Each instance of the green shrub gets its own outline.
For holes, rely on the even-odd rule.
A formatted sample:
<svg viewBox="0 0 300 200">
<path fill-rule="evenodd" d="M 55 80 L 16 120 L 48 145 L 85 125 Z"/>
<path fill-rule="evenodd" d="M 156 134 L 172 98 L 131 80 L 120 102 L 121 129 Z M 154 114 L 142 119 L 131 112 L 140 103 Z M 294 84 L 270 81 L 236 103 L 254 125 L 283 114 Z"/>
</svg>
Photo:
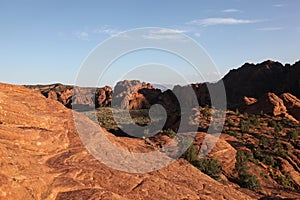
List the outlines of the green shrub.
<svg viewBox="0 0 300 200">
<path fill-rule="evenodd" d="M 240 186 L 253 190 L 257 190 L 261 188 L 260 182 L 259 181 L 255 175 L 248 173 L 243 173 L 239 175 L 239 182 Z"/>
<path fill-rule="evenodd" d="M 273 156 L 266 154 L 259 148 L 257 148 L 254 152 L 254 158 L 257 159 L 262 162 L 265 163 L 265 164 L 270 166 L 273 167 L 277 165 L 277 161 L 273 158 Z"/>
<path fill-rule="evenodd" d="M 177 133 L 171 129 L 169 127 L 167 130 L 163 131 L 163 134 L 169 136 L 167 137 L 174 138 L 175 137 Z"/>
<path fill-rule="evenodd" d="M 262 135 L 259 140 L 259 144 L 262 148 L 266 149 L 271 145 L 270 140 L 270 139 L 265 136 Z"/>
<path fill-rule="evenodd" d="M 230 120 L 232 119 L 228 118 L 227 117 L 226 121 L 229 126 L 234 127 L 235 125 L 235 123 Z"/>
<path fill-rule="evenodd" d="M 237 131 L 229 130 L 230 131 L 226 131 L 226 134 L 236 137 L 240 135 Z"/>
<path fill-rule="evenodd" d="M 282 186 L 286 189 L 291 189 L 289 188 L 293 187 L 293 182 L 289 175 L 279 175 L 275 177 L 276 182 Z"/>
<path fill-rule="evenodd" d="M 275 121 L 271 119 L 269 120 L 268 121 L 268 126 L 274 128 L 278 125 L 277 124 L 276 121 Z"/>
<path fill-rule="evenodd" d="M 288 131 L 287 130 L 286 136 L 287 134 L 288 141 L 296 141 L 297 140 L 299 136 L 299 132 L 297 130 L 293 129 Z"/>
<path fill-rule="evenodd" d="M 248 164 L 247 164 L 250 157 L 250 153 L 245 151 L 240 150 L 238 151 L 237 151 L 235 167 L 234 171 L 238 174 L 240 174 L 248 170 Z"/>
<path fill-rule="evenodd" d="M 249 121 L 243 120 L 240 122 L 240 129 L 242 133 L 248 133 L 250 128 Z"/>
<path fill-rule="evenodd" d="M 275 155 L 279 156 L 283 158 L 285 158 L 289 155 L 286 154 L 289 152 L 286 151 L 281 143 L 277 143 L 274 150 L 275 154 Z"/>
<path fill-rule="evenodd" d="M 182 156 L 183 158 L 192 164 L 197 161 L 199 160 L 198 153 L 198 152 L 195 145 L 192 144 Z"/>
<path fill-rule="evenodd" d="M 238 182 L 241 187 L 244 187 L 252 190 L 256 190 L 261 188 L 260 183 L 255 175 L 250 174 L 248 171 L 248 162 L 251 157 L 251 153 L 244 151 L 239 150 L 237 153 L 236 158 L 236 160 L 234 172 L 238 174 Z"/>
<path fill-rule="evenodd" d="M 195 167 L 196 167 L 202 172 L 217 180 L 220 180 L 220 175 L 222 172 L 222 170 L 218 159 L 212 159 L 205 158 L 198 160 L 193 163 Z"/>
<path fill-rule="evenodd" d="M 260 123 L 258 116 L 254 115 L 252 117 L 251 115 L 250 121 L 251 125 L 256 126 L 258 126 Z"/>
<path fill-rule="evenodd" d="M 263 178 L 268 178 L 268 176 L 266 172 L 264 171 L 263 170 L 260 174 L 260 176 L 265 177 Z"/>
<path fill-rule="evenodd" d="M 183 155 L 182 157 L 193 165 L 197 168 L 204 173 L 217 180 L 221 179 L 220 178 L 220 175 L 222 172 L 219 160 L 215 159 L 209 159 L 205 158 L 203 159 L 199 159 L 198 154 L 198 152 L 195 145 L 191 145 Z"/>
</svg>

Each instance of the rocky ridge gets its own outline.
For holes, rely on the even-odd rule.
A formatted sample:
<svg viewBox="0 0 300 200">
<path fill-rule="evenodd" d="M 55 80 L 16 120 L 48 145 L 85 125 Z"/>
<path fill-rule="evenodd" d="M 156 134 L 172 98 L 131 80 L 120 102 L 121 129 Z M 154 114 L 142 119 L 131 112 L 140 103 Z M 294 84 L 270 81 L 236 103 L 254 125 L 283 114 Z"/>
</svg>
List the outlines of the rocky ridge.
<svg viewBox="0 0 300 200">
<path fill-rule="evenodd" d="M 145 174 L 129 174 L 109 168 L 92 157 L 83 146 L 76 132 L 73 121 L 72 111 L 66 108 L 61 104 L 45 97 L 39 93 L 23 87 L 4 84 L 0 84 L 0 166 L 0 199 L 122 199 L 240 199 L 254 199 L 239 191 L 233 186 L 221 184 L 202 173 L 187 162 L 181 159 L 161 170 Z M 127 150 L 145 152 L 152 149 L 141 140 L 132 138 L 119 138 L 106 131 L 106 136 L 112 141 Z M 78 114 L 80 120 L 88 126 L 91 121 L 83 115 Z"/>
</svg>

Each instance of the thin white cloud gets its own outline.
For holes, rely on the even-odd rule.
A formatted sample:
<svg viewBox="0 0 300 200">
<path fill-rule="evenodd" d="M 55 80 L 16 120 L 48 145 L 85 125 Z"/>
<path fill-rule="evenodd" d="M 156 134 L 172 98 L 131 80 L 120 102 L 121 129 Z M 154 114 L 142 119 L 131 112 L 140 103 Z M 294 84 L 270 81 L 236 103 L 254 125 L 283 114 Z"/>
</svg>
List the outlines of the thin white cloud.
<svg viewBox="0 0 300 200">
<path fill-rule="evenodd" d="M 91 32 L 98 34 L 106 34 L 110 36 L 113 36 L 119 34 L 121 31 L 117 29 L 113 28 L 103 27 L 95 29 Z"/>
<path fill-rule="evenodd" d="M 278 31 L 283 29 L 283 27 L 265 27 L 263 28 L 259 28 L 256 30 L 263 31 Z"/>
<path fill-rule="evenodd" d="M 179 29 L 162 29 L 160 30 L 155 33 L 166 34 L 171 34 L 169 33 L 173 34 L 180 33 L 184 33 L 189 32 L 187 30 Z"/>
<path fill-rule="evenodd" d="M 274 4 L 273 7 L 279 8 L 284 7 L 284 4 Z"/>
<path fill-rule="evenodd" d="M 221 11 L 224 13 L 233 13 L 242 12 L 240 10 L 236 9 L 226 9 Z"/>
<path fill-rule="evenodd" d="M 194 34 L 195 37 L 200 37 L 202 35 L 198 32 L 197 32 L 195 33 Z"/>
<path fill-rule="evenodd" d="M 182 41 L 186 39 L 181 33 L 185 33 L 188 31 L 184 30 L 181 30 L 177 29 L 173 30 L 169 29 L 164 29 L 157 31 L 153 31 L 146 35 L 143 35 L 144 40 L 145 39 L 156 40 L 175 40 Z"/>
<path fill-rule="evenodd" d="M 80 31 L 72 33 L 79 39 L 82 40 L 89 41 L 89 35 L 90 37 L 89 33 L 88 33 L 84 31 Z"/>
<path fill-rule="evenodd" d="M 245 19 L 227 18 L 207 18 L 205 19 L 201 19 L 195 20 L 188 22 L 187 23 L 187 24 L 198 25 L 206 26 L 217 25 L 230 25 L 245 24 L 256 23 L 260 21 L 261 20 L 251 20 Z"/>
</svg>

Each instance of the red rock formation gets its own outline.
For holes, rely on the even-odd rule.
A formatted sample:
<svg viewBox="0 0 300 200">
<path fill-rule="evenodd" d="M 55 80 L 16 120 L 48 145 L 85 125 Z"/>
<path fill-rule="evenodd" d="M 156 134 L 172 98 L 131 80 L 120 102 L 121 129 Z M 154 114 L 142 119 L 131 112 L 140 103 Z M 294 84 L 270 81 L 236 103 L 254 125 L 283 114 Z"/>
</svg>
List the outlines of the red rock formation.
<svg viewBox="0 0 300 200">
<path fill-rule="evenodd" d="M 26 86 L 28 87 L 41 92 L 44 96 L 50 99 L 56 100 L 58 101 L 68 108 L 72 108 L 73 105 L 80 105 L 86 107 L 105 107 L 110 105 L 112 97 L 112 91 L 111 87 L 107 86 L 100 88 L 76 87 L 70 86 L 59 84 L 54 84 L 52 85 L 47 85 L 43 86 L 39 85 L 33 86 Z"/>
<path fill-rule="evenodd" d="M 150 104 L 146 97 L 145 98 L 144 94 L 139 93 L 139 90 L 146 89 L 150 90 L 154 90 L 153 86 L 151 84 L 141 83 L 140 81 L 136 80 L 126 80 L 117 83 L 114 89 L 113 98 L 112 96 L 113 106 L 119 107 L 122 109 L 136 109 L 149 108 Z"/>
<path fill-rule="evenodd" d="M 298 98 L 293 95 L 289 93 L 285 93 L 280 96 L 284 103 L 287 109 L 289 114 L 293 116 L 296 120 L 300 121 L 300 100 Z"/>
<path fill-rule="evenodd" d="M 300 80 L 299 76 L 300 72 L 300 62 L 298 62 L 293 65 L 287 65 L 283 66 L 281 63 L 272 61 L 269 60 L 259 64 L 252 64 L 246 63 L 241 67 L 237 69 L 232 70 L 222 79 L 224 83 L 227 95 L 227 100 L 230 108 L 236 108 L 241 102 L 244 96 L 248 96 L 258 98 L 269 92 L 279 95 L 283 93 L 288 92 L 300 97 Z"/>
<path fill-rule="evenodd" d="M 186 161 L 181 159 L 167 167 L 150 173 L 142 174 L 131 174 L 112 169 L 92 157 L 82 144 L 74 125 L 72 111 L 64 107 L 61 103 L 45 98 L 39 93 L 23 87 L 0 84 L 0 121 L 3 122 L 0 126 L 0 199 L 12 200 L 35 199 L 149 199 L 241 199 L 249 200 L 253 198 L 229 185 L 225 185 L 205 175 Z M 127 151 L 134 152 L 141 152 L 154 151 L 143 140 L 123 137 L 119 138 L 108 132 L 103 133 L 116 145 Z M 78 120 L 88 128 L 97 126 L 84 116 L 77 113 Z"/>
<path fill-rule="evenodd" d="M 287 110 L 282 100 L 283 99 L 281 99 L 273 93 L 268 93 L 266 94 L 257 100 L 257 102 L 251 104 L 246 108 L 245 112 L 251 114 L 259 114 L 262 112 L 265 114 L 271 114 L 275 116 L 280 115 L 286 115 Z"/>
</svg>

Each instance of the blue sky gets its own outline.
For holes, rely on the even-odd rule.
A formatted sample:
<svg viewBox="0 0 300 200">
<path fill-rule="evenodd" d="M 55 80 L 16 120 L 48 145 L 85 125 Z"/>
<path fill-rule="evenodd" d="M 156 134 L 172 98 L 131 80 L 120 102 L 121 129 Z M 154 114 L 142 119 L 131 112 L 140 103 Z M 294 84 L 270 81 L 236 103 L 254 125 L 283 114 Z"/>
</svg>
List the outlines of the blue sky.
<svg viewBox="0 0 300 200">
<path fill-rule="evenodd" d="M 74 84 L 78 72 L 81 64 L 91 51 L 101 42 L 122 31 L 144 27 L 158 27 L 174 29 L 191 37 L 203 46 L 217 66 L 221 74 L 227 73 L 229 69 L 238 67 L 246 62 L 260 62 L 268 59 L 277 60 L 284 63 L 293 63 L 300 59 L 300 25 L 300 0 L 197 0 L 193 1 L 157 0 L 147 1 L 143 0 L 119 1 L 114 0 L 100 1 L 43 1 L 25 0 L 21 1 L 7 0 L 0 0 L 0 56 L 0 82 L 20 84 L 50 83 L 57 82 L 68 84 Z"/>
</svg>

